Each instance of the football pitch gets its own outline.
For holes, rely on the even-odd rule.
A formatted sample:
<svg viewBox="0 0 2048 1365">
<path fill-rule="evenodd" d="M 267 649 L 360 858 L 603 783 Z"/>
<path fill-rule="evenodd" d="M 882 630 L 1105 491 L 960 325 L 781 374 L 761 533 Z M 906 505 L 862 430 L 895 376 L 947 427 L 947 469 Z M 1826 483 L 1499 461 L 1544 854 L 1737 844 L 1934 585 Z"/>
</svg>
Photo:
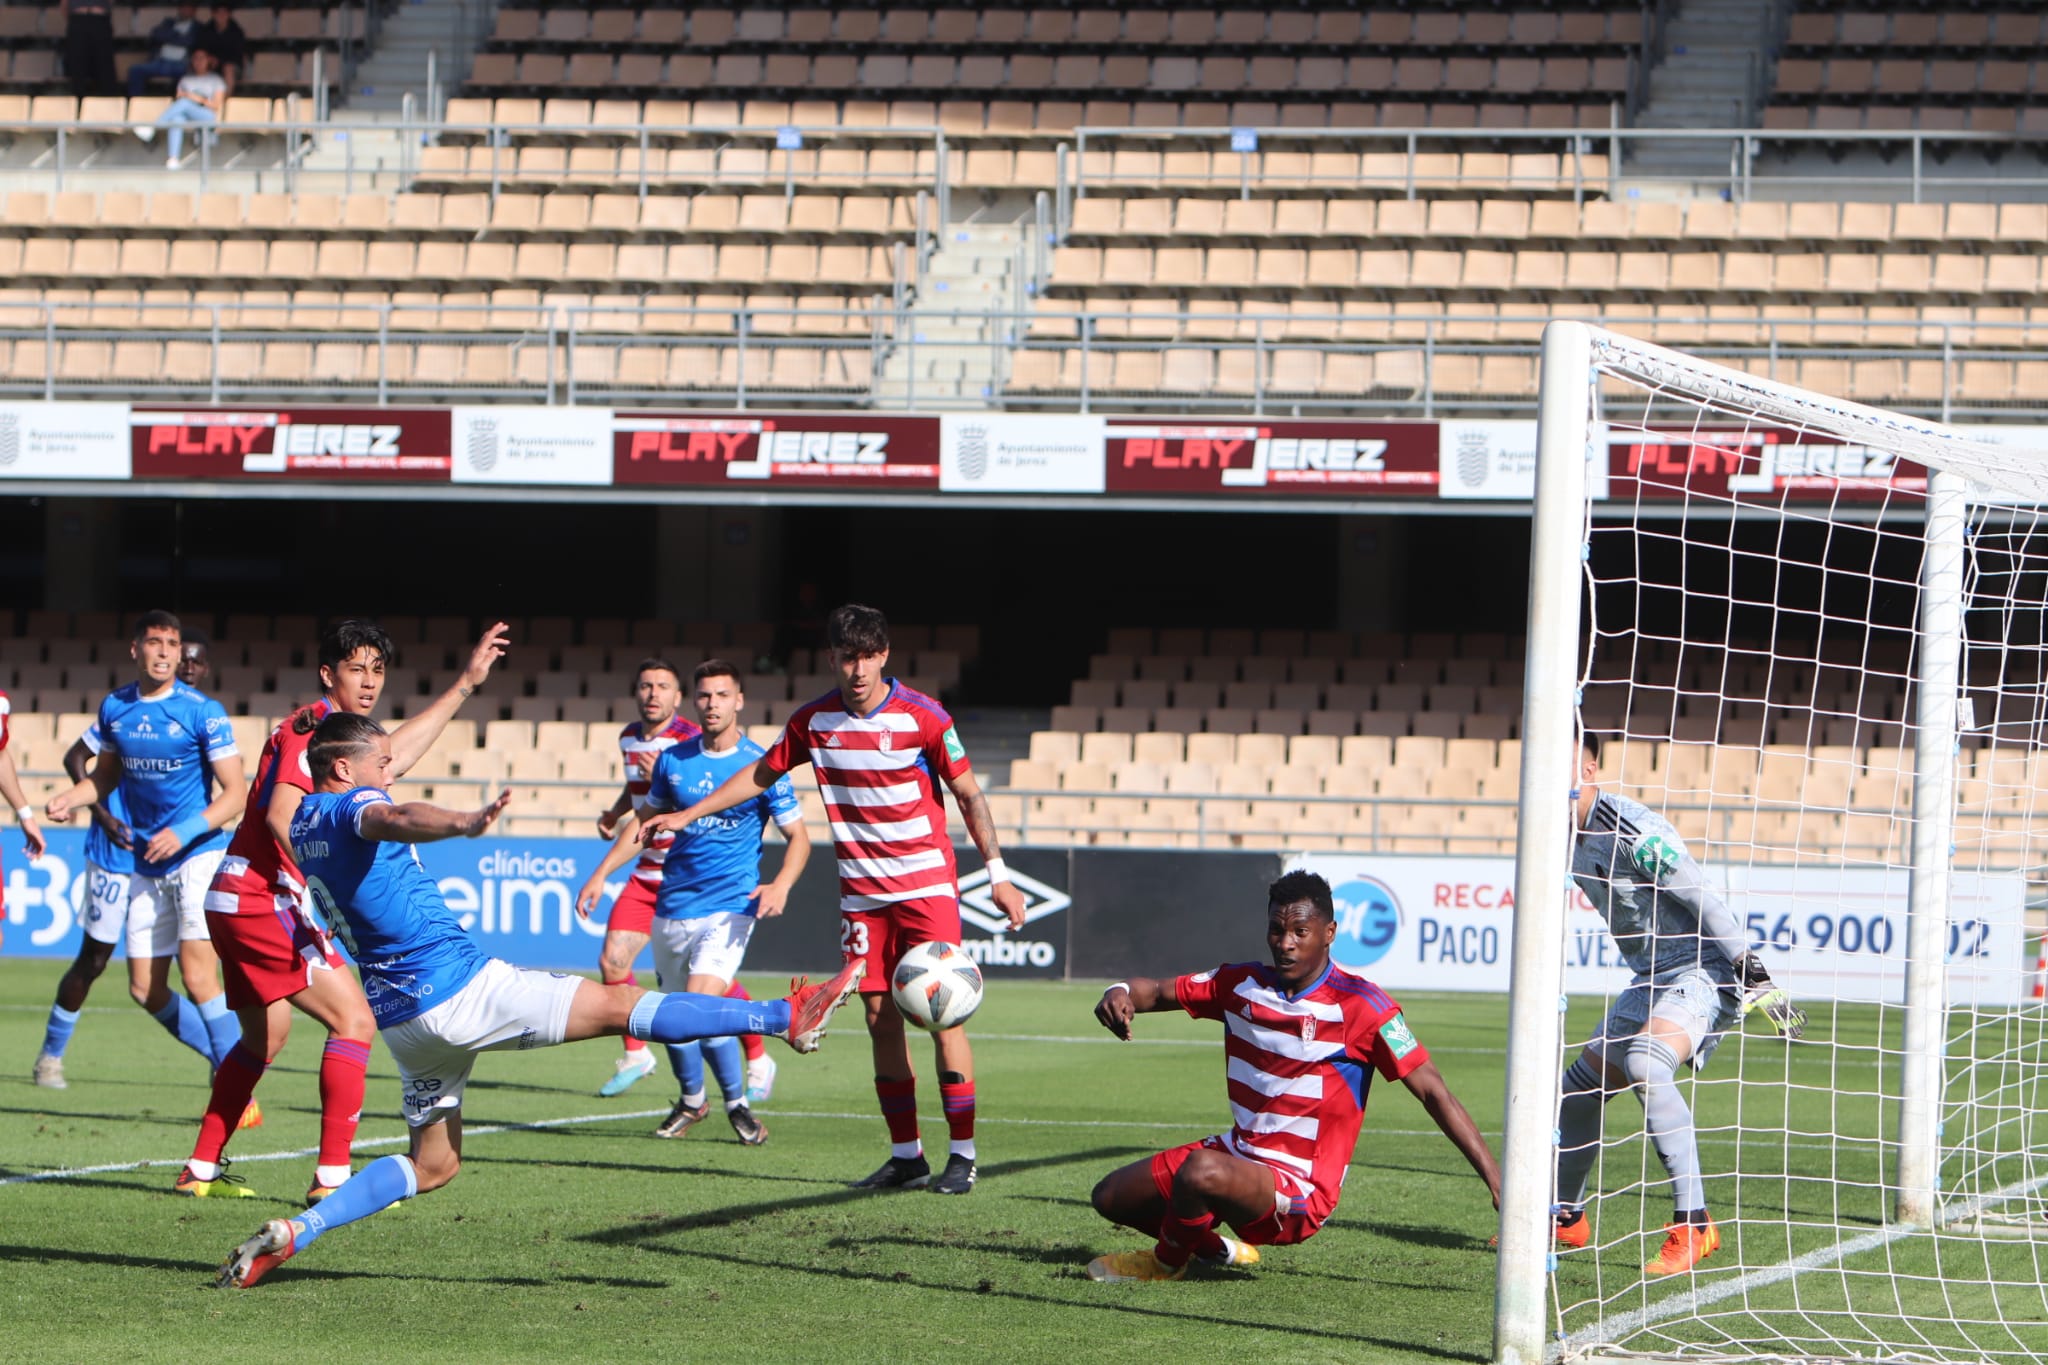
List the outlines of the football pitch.
<svg viewBox="0 0 2048 1365">
<path fill-rule="evenodd" d="M 126 1000 L 118 970 L 103 980 L 67 1054 L 68 1091 L 37 1090 L 26 1080 L 59 962 L 0 961 L 0 1103 L 0 1302 L 8 1360 L 258 1360 L 309 1347 L 335 1359 L 573 1360 L 952 1360 L 969 1351 L 1004 1360 L 1128 1360 L 1137 1355 L 1383 1361 L 1485 1360 L 1491 1343 L 1493 1213 L 1481 1184 L 1399 1084 L 1376 1083 L 1342 1205 L 1322 1234 L 1243 1273 L 1200 1269 L 1175 1284 L 1097 1285 L 1084 1277 L 1090 1256 L 1143 1243 L 1092 1213 L 1089 1188 L 1111 1168 L 1227 1126 L 1218 1028 L 1174 1015 L 1142 1016 L 1135 1044 L 1111 1040 L 1090 1017 L 1102 984 L 993 982 L 976 1033 L 981 1184 L 968 1198 L 849 1191 L 886 1151 L 858 1016 L 850 1014 L 812 1059 L 770 1044 L 781 1066 L 765 1148 L 743 1149 L 716 1120 L 679 1142 L 648 1136 L 674 1095 L 666 1069 L 613 1101 L 594 1095 L 615 1053 L 608 1041 L 482 1058 L 467 1093 L 464 1173 L 452 1186 L 332 1234 L 249 1292 L 213 1291 L 213 1267 L 261 1219 L 294 1212 L 311 1173 L 319 1029 L 305 1022 L 261 1091 L 267 1124 L 237 1136 L 230 1153 L 261 1198 L 183 1201 L 168 1192 L 205 1098 L 199 1063 Z M 1878 1107 L 1823 1084 L 1788 1087 L 1783 1046 L 1753 1035 L 1726 1044 L 1712 1071 L 1750 1075 L 1742 1121 L 1779 1131 L 1737 1143 L 1737 1086 L 1697 1090 L 1710 1201 L 1736 1198 L 1723 1172 L 1741 1168 L 1744 1215 L 1772 1220 L 1732 1235 L 1698 1288 L 1741 1282 L 1736 1300 L 1704 1308 L 1719 1329 L 1665 1322 L 1668 1341 L 1736 1334 L 1765 1343 L 1770 1327 L 1729 1310 L 1790 1304 L 1851 1318 L 1882 1339 L 1929 1341 L 1891 1315 L 1983 1311 L 2042 1347 L 2039 1289 L 1973 1296 L 1936 1283 L 1933 1238 L 1848 1253 L 1825 1274 L 1763 1282 L 1757 1272 L 1882 1228 L 1868 1140 Z M 1568 1257 L 1559 1283 L 1568 1303 L 1601 1296 L 1617 1315 L 1691 1292 L 1678 1284 L 1644 1288 L 1637 1270 L 1669 1208 L 1630 1100 L 1612 1104 L 1595 1249 Z M 1498 1150 L 1507 1002 L 1488 995 L 1406 995 L 1409 1020 Z M 358 1159 L 404 1148 L 392 1065 L 375 1051 Z M 927 1048 L 920 1053 L 926 1146 L 944 1150 Z M 1875 1015 L 1844 1012 L 1817 1027 L 1875 1036 Z M 1575 1002 L 1569 1025 L 1580 1036 L 1596 1022 L 1598 1002 Z M 2006 1326 L 1980 1347 L 2013 1350 Z M 1997 1259 L 2032 1258 L 2024 1242 Z"/>
</svg>

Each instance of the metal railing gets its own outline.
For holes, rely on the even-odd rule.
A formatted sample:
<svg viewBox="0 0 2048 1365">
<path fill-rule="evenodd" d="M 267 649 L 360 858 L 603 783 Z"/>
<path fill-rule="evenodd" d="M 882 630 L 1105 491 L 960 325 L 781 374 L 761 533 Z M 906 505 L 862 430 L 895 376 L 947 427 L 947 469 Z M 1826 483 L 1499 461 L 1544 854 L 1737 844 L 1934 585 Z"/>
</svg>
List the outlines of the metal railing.
<svg viewBox="0 0 2048 1365">
<path fill-rule="evenodd" d="M 896 243 L 897 276 L 886 304 L 824 310 L 752 305 L 743 308 L 567 302 L 516 305 L 356 302 L 166 304 L 133 302 L 0 303 L 0 342 L 12 343 L 0 376 L 0 394 L 48 399 L 105 397 L 229 400 L 331 394 L 385 402 L 456 397 L 555 404 L 696 402 L 742 407 L 824 402 L 907 409 L 936 389 L 929 373 L 996 351 L 997 406 L 1090 412 L 1156 408 L 1279 416 L 1336 413 L 1424 418 L 1533 412 L 1535 337 L 1551 313 L 1502 314 L 1481 320 L 1453 315 L 1242 313 L 1229 320 L 1235 339 L 1201 335 L 1220 321 L 1215 314 L 1067 312 L 1027 305 L 1030 261 L 1019 259 L 1017 295 L 995 311 L 915 309 L 913 247 Z M 2048 363 L 2027 323 L 1919 321 L 1853 323 L 1663 316 L 1607 313 L 1604 324 L 1774 379 L 1848 391 L 1842 395 L 1944 420 L 2020 420 L 2048 410 L 2048 390 L 1997 392 L 1964 384 L 1971 362 Z M 1111 374 L 1119 356 L 1198 354 L 1212 373 L 1227 352 L 1250 358 L 1235 382 L 1145 386 Z M 325 375 L 301 358 L 250 374 L 251 346 L 365 347 L 360 365 Z M 465 347 L 507 356 L 488 381 L 418 367 L 421 347 Z M 839 361 L 845 378 L 779 383 L 778 353 L 796 350 Z M 1473 365 L 1490 357 L 1522 358 L 1529 387 L 1474 389 Z M 1047 352 L 1072 357 L 1073 385 L 1040 385 L 1017 377 L 1022 358 Z M 174 365 L 145 356 L 131 371 L 112 363 L 113 347 L 134 342 L 191 346 Z M 913 321 L 986 323 L 967 340 L 929 339 Z M 1812 333 L 1829 325 L 1862 328 L 1867 344 L 1812 344 Z M 1137 322 L 1176 333 L 1154 339 L 1119 335 Z M 1844 367 L 1833 383 L 1801 368 L 1817 361 Z M 1850 366 L 1896 361 L 1896 384 L 1883 369 L 1858 375 Z M 911 382 L 901 390 L 878 383 L 891 365 Z M 1518 339 L 1474 340 L 1479 325 Z M 108 351 L 68 352 L 69 343 L 97 343 Z M 180 325 L 148 325 L 150 313 L 176 317 Z M 1353 381 L 1361 363 L 1374 375 L 1369 388 Z M 1351 365 L 1324 390 L 1318 376 Z M 703 377 L 703 383 L 675 383 L 677 373 Z M 629 351 L 642 378 L 626 378 Z M 1378 332 L 1378 340 L 1329 339 Z M 1723 341 L 1735 328 L 1750 340 Z"/>
</svg>

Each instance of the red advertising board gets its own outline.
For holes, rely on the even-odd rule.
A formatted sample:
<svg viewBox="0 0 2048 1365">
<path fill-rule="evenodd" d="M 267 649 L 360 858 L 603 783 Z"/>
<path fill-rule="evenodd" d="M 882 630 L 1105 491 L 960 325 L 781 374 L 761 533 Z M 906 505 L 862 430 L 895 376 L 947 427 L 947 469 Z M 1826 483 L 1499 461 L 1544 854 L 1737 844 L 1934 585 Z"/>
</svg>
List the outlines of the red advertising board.
<svg viewBox="0 0 2048 1365">
<path fill-rule="evenodd" d="M 1676 501 L 1687 498 L 1744 502 L 1880 502 L 1895 495 L 1924 496 L 1927 477 L 1925 468 L 1882 449 L 1844 442 L 1833 436 L 1765 427 L 1625 427 L 1609 427 L 1609 501 Z"/>
<path fill-rule="evenodd" d="M 1109 419 L 1106 444 L 1106 491 L 1199 494 L 1245 492 L 1310 496 L 1351 495 L 1435 498 L 1440 484 L 1439 433 L 1436 422 L 1266 421 L 1160 423 L 1159 419 Z"/>
<path fill-rule="evenodd" d="M 130 416 L 133 474 L 139 478 L 237 479 L 278 477 L 350 481 L 448 482 L 451 468 L 451 413 L 446 409 L 247 407 L 202 409 L 135 406 Z"/>
<path fill-rule="evenodd" d="M 613 418 L 614 484 L 707 485 L 739 489 L 769 487 L 933 490 L 939 486 L 940 421 L 930 417 L 884 417 L 863 413 L 780 414 L 772 416 L 737 414 L 619 412 Z"/>
</svg>

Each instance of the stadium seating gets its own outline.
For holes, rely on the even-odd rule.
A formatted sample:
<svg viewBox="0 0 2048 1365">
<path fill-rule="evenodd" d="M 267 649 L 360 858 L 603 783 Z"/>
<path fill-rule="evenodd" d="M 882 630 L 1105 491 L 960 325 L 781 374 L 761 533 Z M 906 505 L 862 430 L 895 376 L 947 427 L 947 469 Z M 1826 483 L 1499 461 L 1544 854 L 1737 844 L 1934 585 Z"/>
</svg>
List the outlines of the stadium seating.
<svg viewBox="0 0 2048 1365">
<path fill-rule="evenodd" d="M 842 106 L 842 117 L 785 117 L 795 123 L 868 123 L 883 106 L 900 106 L 889 122 L 941 124 L 951 132 L 1014 136 L 1064 134 L 1081 125 L 1202 126 L 1411 126 L 1439 113 L 1446 126 L 1605 126 L 1609 99 L 1627 90 L 1645 24 L 1634 7 L 1585 4 L 1566 14 L 1540 9 L 1462 13 L 1453 8 L 1273 12 L 1131 5 L 1121 9 L 665 9 L 505 8 L 470 77 L 471 94 L 544 97 L 550 94 L 691 91 L 735 101 L 795 99 Z"/>
<path fill-rule="evenodd" d="M 1849 9 L 1809 2 L 1792 15 L 1763 126 L 1770 129 L 2028 133 L 2048 132 L 2048 112 L 2035 106 L 2048 76 L 2042 13 L 2022 6 L 1995 13 L 1959 8 L 1942 10 L 1898 4 Z"/>
<path fill-rule="evenodd" d="M 313 51 L 323 49 L 322 75 L 330 87 L 340 84 L 340 50 L 363 46 L 368 14 L 363 5 L 316 3 L 234 8 L 234 18 L 246 34 L 248 61 L 237 89 L 252 95 L 282 96 L 289 91 L 310 92 L 314 70 Z M 0 124 L 23 121 L 66 122 L 81 115 L 75 99 L 55 93 L 68 88 L 58 61 L 66 22 L 56 5 L 13 3 L 0 5 L 0 91 L 35 95 L 40 102 L 32 116 L 10 101 L 18 95 L 0 93 Z M 111 16 L 118 76 L 148 55 L 150 30 L 175 13 L 172 5 L 133 6 L 114 5 Z M 83 115 L 88 121 L 117 111 L 122 100 L 94 98 Z M 128 122 L 143 121 L 137 112 Z"/>
</svg>

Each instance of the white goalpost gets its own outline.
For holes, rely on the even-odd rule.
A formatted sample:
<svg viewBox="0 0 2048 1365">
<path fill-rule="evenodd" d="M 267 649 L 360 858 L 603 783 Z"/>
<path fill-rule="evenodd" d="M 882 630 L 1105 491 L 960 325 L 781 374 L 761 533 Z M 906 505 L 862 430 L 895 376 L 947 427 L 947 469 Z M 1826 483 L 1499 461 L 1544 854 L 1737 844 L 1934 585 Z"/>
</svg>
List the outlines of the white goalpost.
<svg viewBox="0 0 2048 1365">
<path fill-rule="evenodd" d="M 1574 322 L 1552 322 L 1544 333 L 1522 759 L 1495 1357 L 1505 1364 L 1597 1359 L 1968 1362 L 2048 1358 L 2048 1017 L 2035 997 L 2033 908 L 2048 898 L 2048 579 L 2048 433 L 2020 428 L 1969 433 L 1794 388 Z M 1784 1040 L 1756 1015 L 1724 1034 L 1703 1070 L 1679 1069 L 1719 1248 L 1691 1271 L 1651 1278 L 1644 1267 L 1672 1216 L 1668 1177 L 1629 1097 L 1607 1101 L 1585 1207 L 1587 1246 L 1552 1246 L 1561 1077 L 1631 977 L 1571 875 L 1580 733 L 1600 742 L 1600 788 L 1637 799 L 1675 826 L 1771 973 L 1809 1017 L 1803 1038 Z"/>
</svg>

